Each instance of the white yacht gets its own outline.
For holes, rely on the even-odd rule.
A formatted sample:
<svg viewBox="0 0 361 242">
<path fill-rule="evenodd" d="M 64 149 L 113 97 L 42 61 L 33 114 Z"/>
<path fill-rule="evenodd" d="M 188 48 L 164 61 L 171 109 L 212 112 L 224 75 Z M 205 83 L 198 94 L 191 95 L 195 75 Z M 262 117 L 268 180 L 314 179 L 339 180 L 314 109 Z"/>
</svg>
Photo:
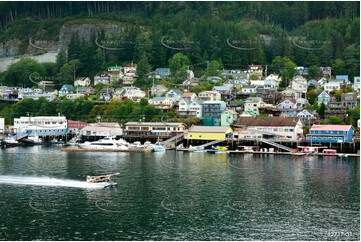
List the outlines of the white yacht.
<svg viewBox="0 0 361 242">
<path fill-rule="evenodd" d="M 77 144 L 78 146 L 79 147 L 83 149 L 93 149 L 116 150 L 128 150 L 128 145 L 130 144 L 126 141 L 122 139 L 117 140 L 113 137 L 106 137 L 97 141 L 80 143 L 81 144 Z"/>
</svg>

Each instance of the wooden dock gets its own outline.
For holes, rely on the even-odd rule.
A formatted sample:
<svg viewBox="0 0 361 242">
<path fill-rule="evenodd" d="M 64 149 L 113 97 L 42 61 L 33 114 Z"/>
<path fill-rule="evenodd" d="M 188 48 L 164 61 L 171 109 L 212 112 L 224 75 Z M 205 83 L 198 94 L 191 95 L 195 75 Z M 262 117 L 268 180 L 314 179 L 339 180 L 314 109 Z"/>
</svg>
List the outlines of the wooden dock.
<svg viewBox="0 0 361 242">
<path fill-rule="evenodd" d="M 151 152 L 152 150 L 153 149 L 141 148 L 130 148 L 126 150 L 120 149 L 100 149 L 102 148 L 96 149 L 91 149 L 75 147 L 64 147 L 66 148 L 61 148 L 62 151 L 73 152 Z"/>
</svg>

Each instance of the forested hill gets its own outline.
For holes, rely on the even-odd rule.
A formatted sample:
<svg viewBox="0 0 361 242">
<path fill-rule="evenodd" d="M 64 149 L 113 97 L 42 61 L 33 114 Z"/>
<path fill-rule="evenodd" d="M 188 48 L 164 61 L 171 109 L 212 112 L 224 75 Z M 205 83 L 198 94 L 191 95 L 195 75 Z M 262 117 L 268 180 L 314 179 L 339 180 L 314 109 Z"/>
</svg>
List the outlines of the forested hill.
<svg viewBox="0 0 361 242">
<path fill-rule="evenodd" d="M 33 18 L 40 19 L 71 16 L 77 15 L 87 17 L 102 13 L 109 13 L 123 11 L 141 14 L 146 17 L 150 17 L 156 15 L 172 15 L 183 11 L 194 14 L 206 16 L 217 15 L 225 21 L 235 21 L 242 18 L 248 18 L 257 20 L 263 23 L 279 25 L 283 28 L 290 30 L 299 26 L 310 20 L 315 20 L 327 18 L 354 18 L 359 16 L 359 1 L 330 1 L 326 2 L 308 1 L 292 1 L 262 2 L 248 1 L 220 2 L 187 2 L 183 1 L 167 2 L 160 2 L 156 1 L 150 2 L 131 1 L 111 2 L 104 1 L 98 2 L 94 1 L 74 2 L 73 1 L 65 2 L 46 1 L 42 2 L 10 2 L 2 2 L 0 6 L 0 14 L 1 18 L 0 27 L 2 30 L 6 24 L 20 18 Z"/>
<path fill-rule="evenodd" d="M 334 1 L 320 2 L 308 1 L 256 2 L 252 1 L 214 2 L 190 2 L 186 1 L 164 2 L 98 2 L 94 1 L 74 2 L 23 2 L 0 2 L 0 49 L 6 54 L 7 48 L 15 48 L 17 55 L 31 52 L 30 39 L 36 39 L 38 43 L 63 41 L 61 47 L 67 48 L 70 41 L 74 51 L 67 51 L 75 56 L 68 56 L 68 60 L 75 59 L 87 59 L 87 63 L 82 63 L 85 67 L 78 70 L 78 75 L 89 75 L 89 70 L 94 72 L 101 68 L 88 63 L 96 55 L 99 45 L 95 45 L 96 40 L 108 48 L 105 52 L 105 64 L 109 65 L 129 63 L 130 61 L 148 63 L 152 68 L 168 67 L 170 58 L 180 51 L 189 58 L 191 69 L 195 70 L 205 68 L 205 63 L 215 60 L 226 68 L 244 68 L 250 64 L 270 65 L 276 56 L 287 57 L 299 66 L 332 66 L 334 73 L 347 74 L 352 77 L 359 75 L 360 22 L 359 13 L 360 5 L 359 1 Z M 86 26 L 88 31 L 91 26 L 97 26 L 90 37 L 83 43 L 84 35 L 74 36 L 74 25 L 79 31 L 80 26 Z M 269 72 L 278 71 L 269 66 Z M 105 26 L 105 30 L 98 30 L 101 25 Z M 73 42 L 68 34 L 72 33 Z"/>
</svg>

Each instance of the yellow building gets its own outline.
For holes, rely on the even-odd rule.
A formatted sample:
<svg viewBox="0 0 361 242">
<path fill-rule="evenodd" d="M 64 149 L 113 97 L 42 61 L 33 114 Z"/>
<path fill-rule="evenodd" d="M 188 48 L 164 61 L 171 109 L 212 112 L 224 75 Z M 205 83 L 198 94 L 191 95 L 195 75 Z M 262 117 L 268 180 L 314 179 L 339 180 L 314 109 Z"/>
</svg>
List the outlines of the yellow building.
<svg viewBox="0 0 361 242">
<path fill-rule="evenodd" d="M 185 133 L 185 139 L 190 140 L 221 140 L 227 138 L 228 134 L 233 132 L 232 128 L 228 127 L 216 126 L 191 126 Z"/>
</svg>

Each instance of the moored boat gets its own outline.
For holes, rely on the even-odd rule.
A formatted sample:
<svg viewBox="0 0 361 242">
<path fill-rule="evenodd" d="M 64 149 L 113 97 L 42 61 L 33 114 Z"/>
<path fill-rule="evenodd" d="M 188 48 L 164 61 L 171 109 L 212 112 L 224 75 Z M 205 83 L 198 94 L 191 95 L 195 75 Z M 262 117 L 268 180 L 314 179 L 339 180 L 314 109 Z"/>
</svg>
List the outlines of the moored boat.
<svg viewBox="0 0 361 242">
<path fill-rule="evenodd" d="M 95 149 L 114 150 L 126 150 L 130 149 L 128 147 L 129 143 L 126 141 L 122 139 L 117 140 L 113 137 L 106 137 L 97 141 L 80 143 L 81 144 L 77 144 L 78 147 L 82 149 Z"/>
</svg>

